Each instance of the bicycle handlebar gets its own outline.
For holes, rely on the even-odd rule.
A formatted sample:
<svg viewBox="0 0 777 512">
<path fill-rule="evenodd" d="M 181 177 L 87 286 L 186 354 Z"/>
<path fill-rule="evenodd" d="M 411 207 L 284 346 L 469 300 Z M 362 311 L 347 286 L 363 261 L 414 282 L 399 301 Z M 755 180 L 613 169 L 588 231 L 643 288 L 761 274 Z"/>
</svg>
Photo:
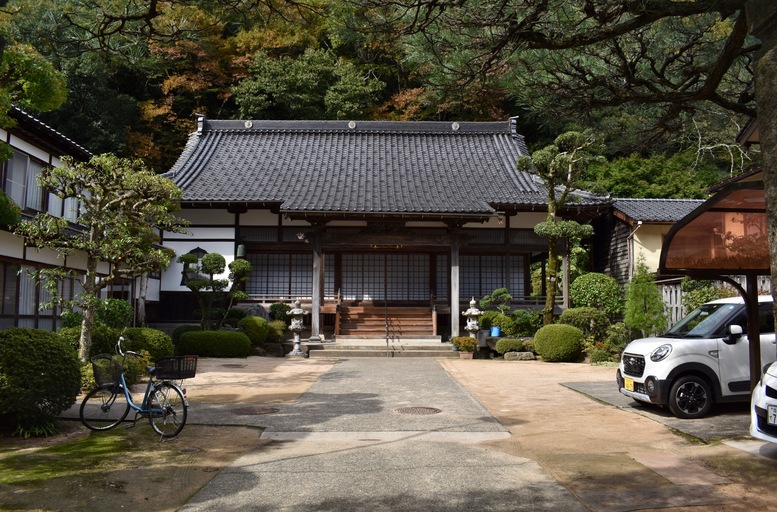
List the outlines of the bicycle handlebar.
<svg viewBox="0 0 777 512">
<path fill-rule="evenodd" d="M 122 342 L 127 340 L 122 336 L 121 335 L 118 339 L 116 346 L 116 352 L 123 357 L 126 355 L 131 355 L 137 357 L 141 356 L 137 353 L 136 352 L 127 350 L 128 351 L 123 351 L 121 345 Z"/>
</svg>

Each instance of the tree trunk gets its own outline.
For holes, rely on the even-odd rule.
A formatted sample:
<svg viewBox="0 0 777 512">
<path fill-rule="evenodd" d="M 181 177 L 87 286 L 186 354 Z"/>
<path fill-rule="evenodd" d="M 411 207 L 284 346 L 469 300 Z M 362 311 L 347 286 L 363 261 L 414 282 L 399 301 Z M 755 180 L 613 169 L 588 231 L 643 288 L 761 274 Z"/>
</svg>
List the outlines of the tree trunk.
<svg viewBox="0 0 777 512">
<path fill-rule="evenodd" d="M 775 314 L 777 318 L 777 48 L 773 47 L 762 54 L 758 60 L 755 69 L 756 96 L 758 112 L 758 125 L 760 132 L 760 145 L 763 156 L 764 188 L 766 203 L 766 211 L 769 235 L 771 282 L 772 295 L 775 299 Z"/>
<path fill-rule="evenodd" d="M 553 324 L 555 320 L 554 312 L 558 270 L 557 251 L 557 241 L 553 239 L 549 239 L 548 246 L 548 259 L 546 281 L 546 298 L 545 305 L 543 309 L 543 325 Z"/>
<path fill-rule="evenodd" d="M 83 316 L 79 344 L 79 358 L 83 364 L 88 364 L 92 342 L 92 333 L 95 322 L 95 305 L 90 301 L 88 305 L 83 310 Z"/>
<path fill-rule="evenodd" d="M 139 279 L 139 285 L 136 316 L 136 325 L 139 327 L 147 327 L 146 318 L 146 298 L 148 287 L 148 273 L 142 273 Z"/>
</svg>

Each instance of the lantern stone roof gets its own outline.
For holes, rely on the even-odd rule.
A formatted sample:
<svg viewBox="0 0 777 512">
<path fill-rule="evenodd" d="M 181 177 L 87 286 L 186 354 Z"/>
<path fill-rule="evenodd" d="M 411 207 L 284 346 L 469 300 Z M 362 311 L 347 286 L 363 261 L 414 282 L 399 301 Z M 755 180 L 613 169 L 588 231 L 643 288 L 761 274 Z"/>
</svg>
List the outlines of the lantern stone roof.
<svg viewBox="0 0 777 512">
<path fill-rule="evenodd" d="M 191 134 L 184 150 L 171 170 L 165 174 L 182 189 L 184 204 L 238 204 L 273 207 L 289 215 L 353 215 L 490 216 L 501 210 L 547 210 L 546 189 L 536 175 L 516 170 L 516 159 L 529 153 L 523 136 L 515 132 L 515 119 L 499 122 L 286 121 L 246 121 L 210 120 L 199 117 L 197 131 Z M 577 208 L 610 204 L 610 199 L 581 193 L 574 201 Z"/>
</svg>

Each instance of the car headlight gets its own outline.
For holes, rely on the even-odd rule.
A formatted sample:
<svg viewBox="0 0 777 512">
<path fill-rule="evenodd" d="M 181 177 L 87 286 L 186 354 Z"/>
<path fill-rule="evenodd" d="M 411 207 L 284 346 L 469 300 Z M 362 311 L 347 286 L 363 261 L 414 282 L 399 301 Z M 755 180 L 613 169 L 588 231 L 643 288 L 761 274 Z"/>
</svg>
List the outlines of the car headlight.
<svg viewBox="0 0 777 512">
<path fill-rule="evenodd" d="M 664 344 L 657 348 L 651 353 L 650 357 L 651 361 L 656 362 L 660 361 L 664 359 L 671 353 L 672 349 L 672 345 L 668 344 Z"/>
</svg>

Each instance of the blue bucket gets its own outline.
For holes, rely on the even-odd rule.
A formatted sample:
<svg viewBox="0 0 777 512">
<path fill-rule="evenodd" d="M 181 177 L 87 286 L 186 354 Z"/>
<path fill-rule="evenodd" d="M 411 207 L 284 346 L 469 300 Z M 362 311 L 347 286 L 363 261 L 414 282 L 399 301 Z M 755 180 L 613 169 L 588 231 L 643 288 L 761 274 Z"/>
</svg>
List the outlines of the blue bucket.
<svg viewBox="0 0 777 512">
<path fill-rule="evenodd" d="M 490 336 L 493 337 L 500 337 L 501 335 L 501 328 L 498 326 L 492 326 L 490 329 Z"/>
</svg>

